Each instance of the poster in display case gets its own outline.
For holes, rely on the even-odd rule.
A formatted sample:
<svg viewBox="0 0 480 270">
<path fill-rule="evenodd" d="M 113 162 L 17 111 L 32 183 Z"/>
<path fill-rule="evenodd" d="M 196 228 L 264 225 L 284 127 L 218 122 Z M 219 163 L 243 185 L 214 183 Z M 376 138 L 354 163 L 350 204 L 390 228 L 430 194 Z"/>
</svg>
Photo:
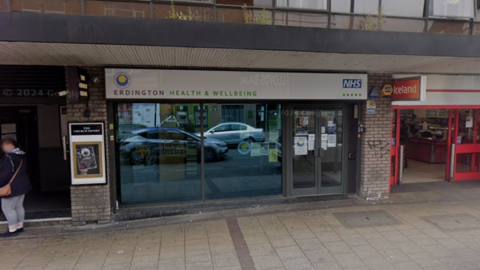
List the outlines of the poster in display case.
<svg viewBox="0 0 480 270">
<path fill-rule="evenodd" d="M 102 162 L 100 158 L 102 154 L 101 142 L 73 142 L 72 145 L 75 152 L 73 156 L 74 160 L 73 163 L 75 166 L 75 177 L 79 178 L 92 177 L 103 177 Z"/>
<path fill-rule="evenodd" d="M 69 137 L 69 145 L 71 172 L 72 185 L 83 185 L 106 184 L 105 156 L 104 123 L 102 122 L 81 122 L 77 123 L 68 123 Z"/>
</svg>

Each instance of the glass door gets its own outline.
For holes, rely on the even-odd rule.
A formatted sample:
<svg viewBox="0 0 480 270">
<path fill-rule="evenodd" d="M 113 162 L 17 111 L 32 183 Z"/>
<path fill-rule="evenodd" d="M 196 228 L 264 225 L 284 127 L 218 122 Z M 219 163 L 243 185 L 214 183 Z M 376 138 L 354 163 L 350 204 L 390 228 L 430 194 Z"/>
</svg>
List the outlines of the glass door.
<svg viewBox="0 0 480 270">
<path fill-rule="evenodd" d="M 293 114 L 293 125 L 292 186 L 292 195 L 296 196 L 326 194 L 338 194 L 343 193 L 343 183 L 342 179 L 343 165 L 343 109 L 294 109 Z"/>
</svg>

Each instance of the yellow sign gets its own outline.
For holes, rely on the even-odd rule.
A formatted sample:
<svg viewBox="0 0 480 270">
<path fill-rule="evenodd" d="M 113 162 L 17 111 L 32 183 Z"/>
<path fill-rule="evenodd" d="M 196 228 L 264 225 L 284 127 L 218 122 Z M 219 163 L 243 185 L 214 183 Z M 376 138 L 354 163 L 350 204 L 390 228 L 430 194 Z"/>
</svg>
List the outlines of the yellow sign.
<svg viewBox="0 0 480 270">
<path fill-rule="evenodd" d="M 393 88 L 391 84 L 385 84 L 382 88 L 382 92 L 383 96 L 391 96 L 392 94 Z"/>
</svg>

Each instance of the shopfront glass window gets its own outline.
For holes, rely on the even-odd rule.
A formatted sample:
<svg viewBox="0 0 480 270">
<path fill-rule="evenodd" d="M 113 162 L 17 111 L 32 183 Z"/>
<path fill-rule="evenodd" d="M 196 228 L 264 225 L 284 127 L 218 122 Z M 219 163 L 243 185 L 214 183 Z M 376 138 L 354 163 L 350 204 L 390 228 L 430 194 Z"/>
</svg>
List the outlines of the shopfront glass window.
<svg viewBox="0 0 480 270">
<path fill-rule="evenodd" d="M 429 15 L 433 17 L 438 17 L 459 18 L 474 18 L 474 11 L 475 5 L 474 0 L 431 0 L 430 3 Z"/>
<path fill-rule="evenodd" d="M 396 16 L 413 17 L 424 17 L 424 8 L 425 4 L 424 0 L 404 0 L 400 1 L 396 0 L 382 0 L 382 11 L 384 15 Z"/>
<path fill-rule="evenodd" d="M 120 194 L 122 204 L 129 204 L 156 203 L 201 200 L 201 173 L 200 152 L 201 138 L 194 134 L 200 131 L 200 122 L 195 119 L 199 117 L 199 104 L 169 104 L 147 103 L 124 103 L 116 105 L 116 133 L 117 157 L 120 181 Z"/>
<path fill-rule="evenodd" d="M 232 106 L 239 106 L 241 105 L 229 105 L 213 103 L 203 104 L 207 113 L 208 124 L 205 128 L 205 195 L 207 199 L 233 198 L 258 196 L 277 195 L 281 193 L 282 158 L 281 121 L 280 104 L 242 104 L 240 110 L 234 110 Z M 231 123 L 229 118 L 236 121 Z M 241 117 L 237 114 L 241 112 Z M 239 118 L 244 120 L 239 122 Z"/>
<path fill-rule="evenodd" d="M 306 9 L 327 10 L 328 1 L 326 0 L 318 0 L 314 1 L 310 0 L 277 0 L 277 7 L 293 8 Z"/>
</svg>

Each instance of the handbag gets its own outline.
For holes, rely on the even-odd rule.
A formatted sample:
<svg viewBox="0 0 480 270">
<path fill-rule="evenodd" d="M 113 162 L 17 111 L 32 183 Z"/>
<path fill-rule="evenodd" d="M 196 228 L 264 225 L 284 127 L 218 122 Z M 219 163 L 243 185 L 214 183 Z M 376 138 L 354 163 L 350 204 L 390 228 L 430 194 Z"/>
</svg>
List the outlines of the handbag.
<svg viewBox="0 0 480 270">
<path fill-rule="evenodd" d="M 21 160 L 19 166 L 10 180 L 5 186 L 0 188 L 0 197 L 6 197 L 10 195 L 11 195 L 11 184 L 14 180 L 22 166 L 23 162 L 23 160 Z"/>
</svg>

